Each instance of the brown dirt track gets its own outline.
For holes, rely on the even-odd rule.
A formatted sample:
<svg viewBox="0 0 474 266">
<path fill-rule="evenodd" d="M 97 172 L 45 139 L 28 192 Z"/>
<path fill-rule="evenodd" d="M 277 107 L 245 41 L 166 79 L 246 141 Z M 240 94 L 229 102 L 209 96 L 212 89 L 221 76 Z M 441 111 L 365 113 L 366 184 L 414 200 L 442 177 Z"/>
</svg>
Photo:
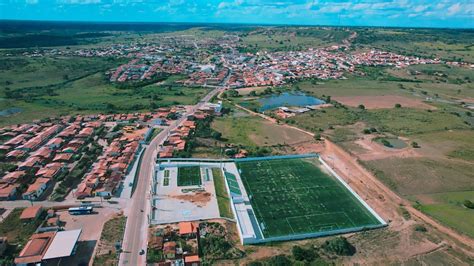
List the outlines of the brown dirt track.
<svg viewBox="0 0 474 266">
<path fill-rule="evenodd" d="M 429 109 L 433 110 L 436 109 L 435 107 L 425 103 L 419 99 L 415 99 L 402 96 L 392 95 L 384 95 L 382 96 L 345 96 L 333 97 L 333 99 L 341 103 L 352 107 L 356 107 L 360 105 L 360 104 L 364 105 L 366 109 L 381 109 L 394 108 L 395 104 L 401 104 L 402 107 L 406 107 L 422 109 Z"/>
</svg>

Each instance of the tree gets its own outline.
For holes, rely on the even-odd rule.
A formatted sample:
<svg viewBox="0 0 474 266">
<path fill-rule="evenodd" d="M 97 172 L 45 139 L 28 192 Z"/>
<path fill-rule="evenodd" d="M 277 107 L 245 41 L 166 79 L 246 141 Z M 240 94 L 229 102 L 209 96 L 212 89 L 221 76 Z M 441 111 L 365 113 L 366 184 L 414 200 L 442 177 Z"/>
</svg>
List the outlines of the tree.
<svg viewBox="0 0 474 266">
<path fill-rule="evenodd" d="M 463 203 L 463 204 L 466 208 L 473 209 L 474 209 L 474 204 L 473 202 L 469 200 L 465 200 Z"/>
<path fill-rule="evenodd" d="M 222 136 L 222 135 L 221 133 L 217 131 L 213 131 L 211 134 L 212 138 L 217 139 L 215 140 L 220 140 Z"/>
<path fill-rule="evenodd" d="M 314 138 L 316 141 L 320 141 L 321 139 L 321 134 L 318 133 L 314 135 Z"/>
<path fill-rule="evenodd" d="M 396 105 L 395 103 L 395 108 L 401 108 L 401 104 L 397 103 Z"/>
<path fill-rule="evenodd" d="M 364 110 L 365 110 L 365 106 L 362 104 L 361 103 L 358 107 L 359 109 Z"/>
<path fill-rule="evenodd" d="M 420 148 L 419 144 L 417 142 L 413 141 L 411 144 L 412 147 L 415 148 Z"/>
</svg>

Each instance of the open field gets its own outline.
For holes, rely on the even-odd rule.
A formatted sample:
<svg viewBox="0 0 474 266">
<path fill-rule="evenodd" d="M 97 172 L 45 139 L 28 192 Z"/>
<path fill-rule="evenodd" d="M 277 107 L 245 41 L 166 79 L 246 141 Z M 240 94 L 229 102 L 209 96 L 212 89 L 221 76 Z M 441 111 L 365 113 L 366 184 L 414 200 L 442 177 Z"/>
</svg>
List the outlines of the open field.
<svg viewBox="0 0 474 266">
<path fill-rule="evenodd" d="M 216 118 L 212 124 L 212 128 L 222 133 L 222 137 L 226 139 L 229 143 L 239 144 L 247 146 L 265 146 L 283 144 L 288 144 L 307 141 L 311 140 L 311 137 L 297 130 L 280 126 L 258 117 L 251 117 L 247 116 L 233 117 L 228 117 Z"/>
<path fill-rule="evenodd" d="M 29 238 L 35 231 L 42 222 L 41 218 L 34 221 L 26 222 L 25 223 L 20 220 L 20 217 L 24 209 L 20 208 L 15 208 L 0 224 L 0 235 L 8 237 L 8 243 L 14 244 L 25 245 Z"/>
<path fill-rule="evenodd" d="M 243 162 L 237 162 L 247 192 L 251 198 L 251 202 L 258 220 L 263 225 L 263 233 L 265 237 L 270 237 L 299 234 L 358 227 L 374 226 L 381 224 L 340 182 L 323 171 L 316 159 L 279 159 L 277 160 L 263 160 Z"/>
<path fill-rule="evenodd" d="M 120 243 L 123 239 L 124 232 L 127 219 L 125 216 L 118 216 L 113 218 L 105 223 L 103 229 L 100 239 L 99 245 L 97 248 L 97 253 L 94 259 L 93 265 L 116 265 L 118 258 L 118 254 L 115 247 L 115 243 Z"/>
<path fill-rule="evenodd" d="M 201 178 L 200 167 L 198 166 L 191 166 L 187 167 L 178 167 L 177 184 L 179 186 L 192 186 L 201 185 Z"/>
<path fill-rule="evenodd" d="M 412 55 L 426 57 L 438 57 L 447 60 L 461 60 L 469 62 L 474 62 L 474 48 L 472 45 L 474 38 L 474 32 L 467 30 L 462 32 L 451 29 L 433 30 L 435 29 L 405 29 L 399 28 L 397 29 L 374 29 L 358 31 L 358 36 L 355 40 L 356 47 L 374 47 L 408 55 Z"/>
<path fill-rule="evenodd" d="M 414 99 L 401 96 L 391 95 L 384 95 L 382 96 L 344 96 L 334 97 L 333 99 L 345 105 L 353 107 L 357 107 L 360 105 L 364 105 L 366 109 L 387 109 L 394 108 L 395 104 L 399 104 L 403 107 L 423 109 L 434 109 L 436 108 L 421 101 L 421 99 Z"/>
</svg>

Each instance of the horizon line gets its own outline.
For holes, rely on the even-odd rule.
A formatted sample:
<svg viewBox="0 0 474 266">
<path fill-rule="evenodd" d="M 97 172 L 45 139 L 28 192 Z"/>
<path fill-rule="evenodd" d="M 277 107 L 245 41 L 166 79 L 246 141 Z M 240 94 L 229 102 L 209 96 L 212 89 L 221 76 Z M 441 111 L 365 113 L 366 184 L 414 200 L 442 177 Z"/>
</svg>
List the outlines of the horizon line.
<svg viewBox="0 0 474 266">
<path fill-rule="evenodd" d="M 393 26 L 371 25 L 347 25 L 325 24 L 308 24 L 286 23 L 256 23 L 234 22 L 221 22 L 179 21 L 138 21 L 98 20 L 57 20 L 27 19 L 8 19 L 0 18 L 0 22 L 39 22 L 62 23 L 104 24 L 152 24 L 182 24 L 215 25 L 231 25 L 254 26 L 273 26 L 304 27 L 322 27 L 345 28 L 390 28 L 413 29 L 440 29 L 469 30 L 474 30 L 474 27 L 445 27 L 447 26 L 440 27 L 434 26 L 430 27 L 426 26 Z"/>
</svg>

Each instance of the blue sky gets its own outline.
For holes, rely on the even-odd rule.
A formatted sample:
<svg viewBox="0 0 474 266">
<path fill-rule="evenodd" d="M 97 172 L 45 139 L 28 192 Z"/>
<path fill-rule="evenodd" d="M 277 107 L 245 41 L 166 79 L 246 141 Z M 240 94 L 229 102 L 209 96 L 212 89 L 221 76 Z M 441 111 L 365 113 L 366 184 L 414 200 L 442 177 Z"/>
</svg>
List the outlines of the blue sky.
<svg viewBox="0 0 474 266">
<path fill-rule="evenodd" d="M 338 0 L 296 0 L 292 1 L 278 0 L 274 1 L 266 0 L 229 0 L 225 1 L 205 0 L 0 0 L 0 19 L 39 20 L 109 21 L 177 22 L 207 22 L 240 23 L 295 24 L 326 25 L 350 25 L 438 27 L 453 27 L 474 28 L 474 0 L 443 0 L 439 1 L 411 0 L 383 0 L 379 1 L 367 0 L 350 1 Z"/>
</svg>

